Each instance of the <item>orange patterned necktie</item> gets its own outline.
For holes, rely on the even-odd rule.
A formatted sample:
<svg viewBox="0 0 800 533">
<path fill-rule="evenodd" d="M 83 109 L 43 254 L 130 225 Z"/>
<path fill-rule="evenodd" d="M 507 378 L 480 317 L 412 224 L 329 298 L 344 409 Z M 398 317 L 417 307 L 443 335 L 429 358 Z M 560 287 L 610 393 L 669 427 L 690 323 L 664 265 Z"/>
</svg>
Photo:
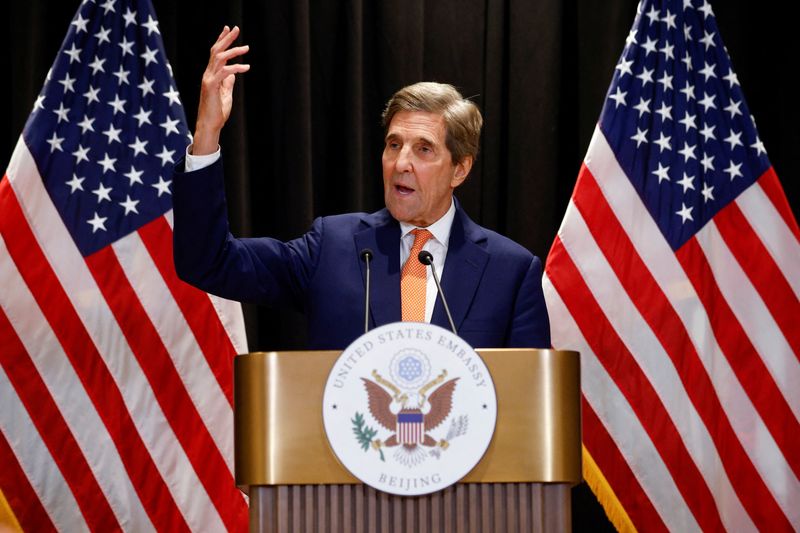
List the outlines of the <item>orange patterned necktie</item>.
<svg viewBox="0 0 800 533">
<path fill-rule="evenodd" d="M 416 229 L 411 232 L 416 236 L 411 249 L 410 254 L 403 267 L 401 275 L 401 310 L 402 321 L 408 321 L 423 322 L 425 318 L 427 275 L 426 268 L 418 259 L 418 255 L 432 235 L 427 229 Z"/>
</svg>

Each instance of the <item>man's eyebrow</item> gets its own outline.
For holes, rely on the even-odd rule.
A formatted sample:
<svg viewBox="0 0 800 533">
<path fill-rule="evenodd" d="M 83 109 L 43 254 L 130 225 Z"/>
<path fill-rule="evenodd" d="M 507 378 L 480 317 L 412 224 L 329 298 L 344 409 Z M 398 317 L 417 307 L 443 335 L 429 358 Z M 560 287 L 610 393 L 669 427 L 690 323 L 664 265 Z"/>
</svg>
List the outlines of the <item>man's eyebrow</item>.
<svg viewBox="0 0 800 533">
<path fill-rule="evenodd" d="M 419 142 L 433 146 L 437 146 L 437 143 L 432 139 L 426 136 L 418 136 L 409 141 L 415 143 Z M 393 140 L 402 139 L 401 135 L 393 132 L 389 132 L 385 138 L 385 142 Z"/>
</svg>

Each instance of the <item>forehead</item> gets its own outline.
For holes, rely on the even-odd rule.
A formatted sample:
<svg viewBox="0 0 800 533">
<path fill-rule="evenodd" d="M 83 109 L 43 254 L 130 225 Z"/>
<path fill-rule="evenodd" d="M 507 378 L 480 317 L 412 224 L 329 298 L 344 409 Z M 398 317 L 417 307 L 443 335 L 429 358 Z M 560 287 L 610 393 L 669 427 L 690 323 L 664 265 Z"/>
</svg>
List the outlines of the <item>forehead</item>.
<svg viewBox="0 0 800 533">
<path fill-rule="evenodd" d="M 393 116 L 388 128 L 386 138 L 401 138 L 407 140 L 414 140 L 418 139 L 440 144 L 444 144 L 446 132 L 444 118 L 441 114 L 421 111 L 400 111 Z"/>
</svg>

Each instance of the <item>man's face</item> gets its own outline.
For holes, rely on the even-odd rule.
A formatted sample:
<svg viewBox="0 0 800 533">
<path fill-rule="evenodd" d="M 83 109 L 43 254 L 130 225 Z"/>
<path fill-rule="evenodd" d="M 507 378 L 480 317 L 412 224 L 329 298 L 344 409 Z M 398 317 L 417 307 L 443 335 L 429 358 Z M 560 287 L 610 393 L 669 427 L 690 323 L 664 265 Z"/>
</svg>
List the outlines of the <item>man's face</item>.
<svg viewBox="0 0 800 533">
<path fill-rule="evenodd" d="M 459 164 L 453 164 L 450 152 L 445 145 L 446 133 L 444 119 L 437 113 L 401 111 L 394 115 L 388 128 L 382 159 L 385 202 L 388 209 L 395 219 L 421 227 L 428 226 L 440 218 L 449 209 L 453 190 L 464 181 L 472 165 L 472 157 L 467 157 Z"/>
</svg>

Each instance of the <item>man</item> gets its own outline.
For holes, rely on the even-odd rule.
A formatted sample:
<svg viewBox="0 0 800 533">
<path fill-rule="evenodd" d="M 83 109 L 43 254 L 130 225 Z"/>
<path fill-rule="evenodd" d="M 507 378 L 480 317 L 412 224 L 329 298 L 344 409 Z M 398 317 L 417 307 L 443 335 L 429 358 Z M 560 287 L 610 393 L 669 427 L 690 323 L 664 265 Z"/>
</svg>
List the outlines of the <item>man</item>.
<svg viewBox="0 0 800 533">
<path fill-rule="evenodd" d="M 270 238 L 236 239 L 228 231 L 219 136 L 230 113 L 235 75 L 249 70 L 249 65 L 228 63 L 247 52 L 248 46 L 231 47 L 240 30 L 226 26 L 214 46 L 203 78 L 194 144 L 188 149 L 184 169 L 179 162 L 174 178 L 174 229 L 176 270 L 182 279 L 204 290 L 228 298 L 302 310 L 308 318 L 309 349 L 343 349 L 363 332 L 365 263 L 359 258 L 361 250 L 372 249 L 370 320 L 372 327 L 401 320 L 426 321 L 450 328 L 431 275 L 416 257 L 420 249 L 431 251 L 459 334 L 474 347 L 550 347 L 549 322 L 541 288 L 541 261 L 521 246 L 472 222 L 453 198 L 453 190 L 464 182 L 477 156 L 482 119 L 476 106 L 447 84 L 421 83 L 399 90 L 384 110 L 385 146 L 382 159 L 386 209 L 370 214 L 359 213 L 317 218 L 308 234 L 285 243 Z"/>
</svg>

